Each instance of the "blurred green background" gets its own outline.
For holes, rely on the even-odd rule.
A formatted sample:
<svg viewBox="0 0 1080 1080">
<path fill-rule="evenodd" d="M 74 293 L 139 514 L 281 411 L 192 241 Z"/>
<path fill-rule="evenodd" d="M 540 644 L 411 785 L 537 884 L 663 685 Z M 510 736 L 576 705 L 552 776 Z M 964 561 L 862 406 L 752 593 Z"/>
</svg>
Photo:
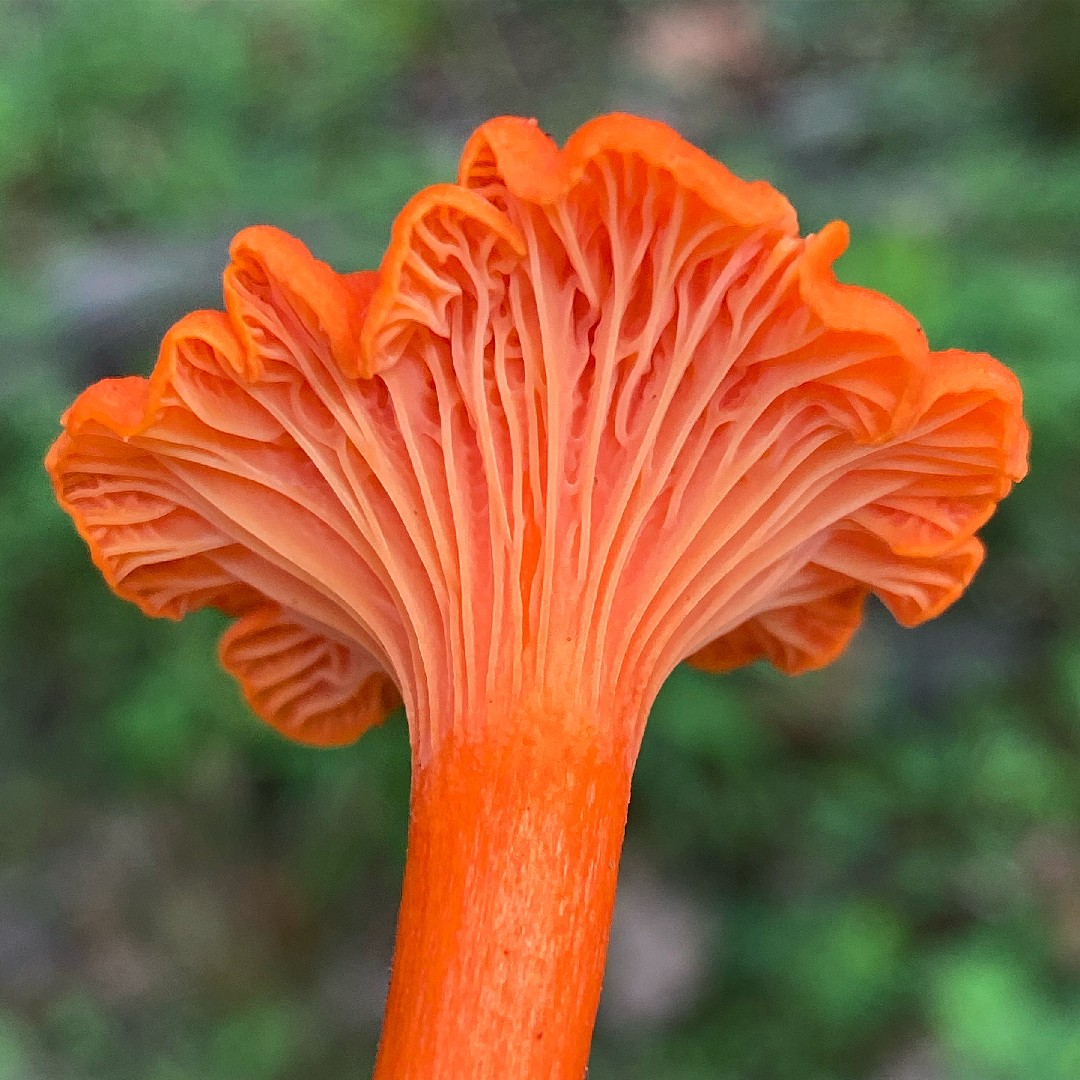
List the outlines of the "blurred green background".
<svg viewBox="0 0 1080 1080">
<path fill-rule="evenodd" d="M 991 557 L 967 597 L 938 622 L 901 632 L 875 608 L 853 648 L 831 670 L 791 681 L 759 667 L 718 681 L 679 671 L 656 704 L 637 774 L 618 914 L 589 1080 L 1076 1080 L 1080 1075 L 1080 490 L 1080 5 L 1073 0 L 771 0 L 756 2 L 325 0 L 0 0 L 0 1080 L 315 1080 L 368 1075 L 377 1037 L 404 849 L 408 759 L 400 716 L 347 750 L 320 753 L 288 744 L 253 719 L 213 658 L 220 621 L 208 614 L 179 625 L 151 622 L 109 594 L 50 494 L 40 461 L 72 394 L 97 377 L 149 370 L 163 330 L 189 308 L 220 305 L 218 279 L 231 233 L 257 220 L 288 228 L 341 270 L 376 265 L 396 209 L 423 183 L 452 178 L 460 145 L 478 122 L 499 112 L 533 114 L 560 139 L 592 114 L 618 108 L 665 119 L 742 175 L 768 178 L 791 197 L 807 230 L 845 216 L 855 236 L 840 276 L 889 292 L 915 312 L 935 345 L 992 351 L 1021 373 L 1035 435 L 1032 473 L 986 530 Z"/>
</svg>

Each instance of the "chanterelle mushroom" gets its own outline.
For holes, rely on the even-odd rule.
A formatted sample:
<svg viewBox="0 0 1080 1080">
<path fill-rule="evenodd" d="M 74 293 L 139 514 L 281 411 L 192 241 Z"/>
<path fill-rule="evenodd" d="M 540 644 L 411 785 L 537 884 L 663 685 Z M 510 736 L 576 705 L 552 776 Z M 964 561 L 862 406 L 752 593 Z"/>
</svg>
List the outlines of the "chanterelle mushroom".
<svg viewBox="0 0 1080 1080">
<path fill-rule="evenodd" d="M 172 617 L 209 605 L 235 616 L 220 651 L 256 713 L 293 739 L 325 745 L 350 741 L 405 699 L 414 761 L 408 860 L 378 1077 L 424 1080 L 581 1080 L 597 1003 L 633 766 L 648 708 L 665 677 L 684 658 L 716 671 L 764 657 L 791 674 L 827 664 L 846 646 L 871 591 L 907 626 L 937 615 L 962 593 L 984 554 L 974 534 L 1025 469 L 1027 437 L 1016 378 L 988 355 L 930 351 L 916 321 L 884 296 L 836 282 L 830 266 L 847 242 L 843 223 L 801 239 L 792 206 L 767 184 L 743 182 L 659 123 L 612 115 L 584 125 L 560 152 L 532 121 L 502 117 L 485 124 L 465 147 L 458 183 L 424 189 L 402 210 L 380 270 L 340 276 L 278 230 L 255 226 L 236 237 L 225 279 L 225 313 L 195 312 L 168 332 L 152 377 L 101 381 L 78 398 L 47 461 L 58 494 L 112 588 L 150 614 Z"/>
</svg>

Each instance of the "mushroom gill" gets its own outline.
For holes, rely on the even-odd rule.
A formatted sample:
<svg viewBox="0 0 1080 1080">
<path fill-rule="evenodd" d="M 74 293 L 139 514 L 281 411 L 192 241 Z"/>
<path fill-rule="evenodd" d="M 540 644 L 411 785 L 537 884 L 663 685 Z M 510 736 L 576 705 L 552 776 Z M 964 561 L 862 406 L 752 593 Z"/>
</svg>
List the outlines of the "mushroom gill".
<svg viewBox="0 0 1080 1080">
<path fill-rule="evenodd" d="M 682 659 L 719 671 L 763 657 L 790 674 L 829 664 L 845 647 L 872 592 L 908 627 L 938 615 L 961 594 L 983 558 L 976 532 L 1025 469 L 1027 437 L 1016 378 L 988 355 L 930 351 L 916 321 L 884 296 L 836 281 L 831 268 L 847 242 L 842 222 L 802 239 L 790 204 L 767 184 L 743 182 L 657 122 L 612 115 L 584 125 L 560 152 L 533 122 L 505 117 L 485 123 L 466 145 L 457 183 L 423 189 L 401 212 L 379 271 L 338 275 L 277 229 L 255 226 L 236 237 L 225 279 L 225 313 L 195 312 L 169 331 L 151 379 L 105 380 L 77 399 L 47 460 L 56 490 L 113 589 L 151 614 L 175 618 L 206 605 L 236 616 L 220 651 L 256 713 L 290 737 L 320 745 L 350 741 L 404 699 L 415 760 L 410 849 L 379 1077 L 580 1077 L 586 1062 L 633 765 L 647 711 L 662 681 Z"/>
</svg>

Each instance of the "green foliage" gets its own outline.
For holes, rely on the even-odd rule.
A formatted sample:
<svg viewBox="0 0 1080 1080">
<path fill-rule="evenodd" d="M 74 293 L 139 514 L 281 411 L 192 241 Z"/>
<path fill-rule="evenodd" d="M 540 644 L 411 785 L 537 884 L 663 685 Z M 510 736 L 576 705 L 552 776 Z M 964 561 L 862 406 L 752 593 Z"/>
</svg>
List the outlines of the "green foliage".
<svg viewBox="0 0 1080 1080">
<path fill-rule="evenodd" d="M 29 1039 L 21 1023 L 12 1016 L 0 1015 L 0 1080 L 26 1080 L 34 1075 L 29 1048 Z"/>
<path fill-rule="evenodd" d="M 356 175 L 370 175 L 371 133 L 388 128 L 403 62 L 424 36 L 426 0 L 348 3 L 326 0 L 276 5 L 252 19 L 250 5 L 234 0 L 216 4 L 150 3 L 122 0 L 102 4 L 57 0 L 32 6 L 6 0 L 3 78 L 12 92 L 0 95 L 6 114 L 0 128 L 0 190 L 34 188 L 36 199 L 101 227 L 136 224 L 157 229 L 203 215 L 243 210 L 261 215 L 302 212 L 355 194 Z M 385 132 L 379 141 L 379 153 L 405 153 L 405 141 Z"/>
<path fill-rule="evenodd" d="M 942 957 L 931 969 L 930 996 L 932 1021 L 956 1063 L 957 1075 L 963 1079 L 981 1077 L 1042 1077 L 1048 1080 L 1071 1080 L 1080 1068 L 1080 1035 L 1075 1022 L 1076 999 L 1061 1001 L 1055 989 L 1047 984 L 1037 958 L 1018 953 L 1007 940 L 998 940 L 988 933 L 962 943 Z"/>
</svg>

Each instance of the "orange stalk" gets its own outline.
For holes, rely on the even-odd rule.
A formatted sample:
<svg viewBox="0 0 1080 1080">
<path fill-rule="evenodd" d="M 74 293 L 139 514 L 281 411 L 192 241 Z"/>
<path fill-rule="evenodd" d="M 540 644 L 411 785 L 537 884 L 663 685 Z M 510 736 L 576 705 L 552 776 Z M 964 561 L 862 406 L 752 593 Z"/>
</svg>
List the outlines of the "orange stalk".
<svg viewBox="0 0 1080 1080">
<path fill-rule="evenodd" d="M 598 747 L 592 723 L 576 728 L 571 719 L 557 726 L 559 736 L 525 741 L 530 727 L 514 721 L 494 743 L 447 742 L 430 763 L 414 767 L 408 854 L 389 997 L 375 1080 L 581 1080 L 586 1068 L 601 984 L 633 769 L 624 753 Z"/>
</svg>

